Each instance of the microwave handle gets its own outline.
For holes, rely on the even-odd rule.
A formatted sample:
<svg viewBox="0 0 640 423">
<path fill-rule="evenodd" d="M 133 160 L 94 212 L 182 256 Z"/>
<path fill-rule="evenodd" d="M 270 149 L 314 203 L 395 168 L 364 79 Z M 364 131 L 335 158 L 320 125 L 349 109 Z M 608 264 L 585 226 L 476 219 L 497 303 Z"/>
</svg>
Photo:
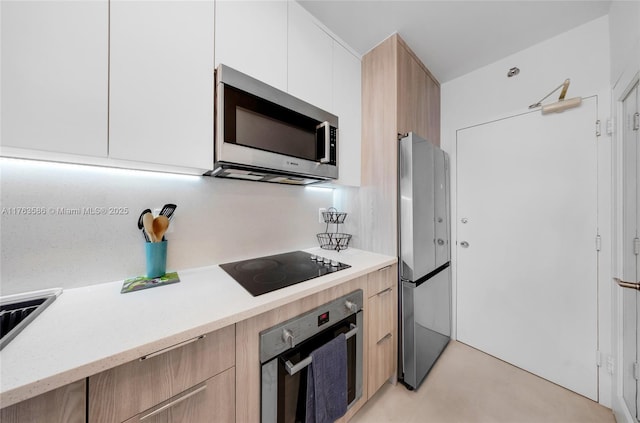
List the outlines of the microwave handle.
<svg viewBox="0 0 640 423">
<path fill-rule="evenodd" d="M 330 163 L 330 126 L 328 120 L 316 126 L 316 137 L 320 134 L 324 137 L 324 143 L 325 147 L 324 152 L 324 156 L 319 158 L 320 163 Z"/>
</svg>

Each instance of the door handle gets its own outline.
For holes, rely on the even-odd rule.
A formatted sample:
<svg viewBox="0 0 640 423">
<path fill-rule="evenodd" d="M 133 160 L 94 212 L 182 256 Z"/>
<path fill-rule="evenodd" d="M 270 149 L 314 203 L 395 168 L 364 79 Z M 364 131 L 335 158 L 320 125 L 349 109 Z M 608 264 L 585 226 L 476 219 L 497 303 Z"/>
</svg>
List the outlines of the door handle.
<svg viewBox="0 0 640 423">
<path fill-rule="evenodd" d="M 469 247 L 469 243 L 466 241 L 462 241 L 460 244 L 462 248 L 467 248 Z"/>
<path fill-rule="evenodd" d="M 624 288 L 634 289 L 640 291 L 640 283 L 636 283 L 624 281 L 618 278 L 613 278 L 616 283 L 620 286 Z"/>
</svg>

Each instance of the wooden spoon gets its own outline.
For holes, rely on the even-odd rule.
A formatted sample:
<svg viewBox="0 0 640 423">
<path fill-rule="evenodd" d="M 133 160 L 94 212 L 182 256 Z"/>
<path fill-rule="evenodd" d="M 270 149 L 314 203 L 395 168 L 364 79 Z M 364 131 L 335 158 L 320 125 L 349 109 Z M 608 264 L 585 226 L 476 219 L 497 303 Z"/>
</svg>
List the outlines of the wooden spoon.
<svg viewBox="0 0 640 423">
<path fill-rule="evenodd" d="M 162 241 L 164 235 L 169 225 L 169 220 L 165 215 L 160 215 L 153 220 L 153 228 L 154 234 L 156 238 L 156 242 Z"/>
<path fill-rule="evenodd" d="M 153 215 L 150 212 L 143 214 L 142 219 L 144 228 L 149 237 L 152 243 L 153 242 L 157 242 L 153 227 L 154 221 Z"/>
</svg>

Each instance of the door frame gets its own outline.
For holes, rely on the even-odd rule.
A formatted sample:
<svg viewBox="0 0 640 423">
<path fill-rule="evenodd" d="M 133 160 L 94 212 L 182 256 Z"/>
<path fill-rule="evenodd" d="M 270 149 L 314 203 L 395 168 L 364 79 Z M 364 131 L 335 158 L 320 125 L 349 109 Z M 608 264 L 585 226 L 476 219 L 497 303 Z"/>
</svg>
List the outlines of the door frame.
<svg viewBox="0 0 640 423">
<path fill-rule="evenodd" d="M 613 186 L 612 207 L 613 227 L 612 276 L 618 276 L 622 275 L 623 255 L 623 200 L 622 196 L 623 188 L 623 130 L 624 126 L 623 101 L 635 85 L 640 82 L 640 58 L 636 63 L 630 65 L 616 82 L 612 88 L 611 102 L 612 120 L 616 129 L 612 137 L 612 170 Z M 631 414 L 623 398 L 622 355 L 623 351 L 622 324 L 623 318 L 622 311 L 623 289 L 616 286 L 611 278 L 613 324 L 612 331 L 612 350 L 615 361 L 612 388 L 612 409 L 618 423 L 635 423 L 636 419 Z"/>
</svg>

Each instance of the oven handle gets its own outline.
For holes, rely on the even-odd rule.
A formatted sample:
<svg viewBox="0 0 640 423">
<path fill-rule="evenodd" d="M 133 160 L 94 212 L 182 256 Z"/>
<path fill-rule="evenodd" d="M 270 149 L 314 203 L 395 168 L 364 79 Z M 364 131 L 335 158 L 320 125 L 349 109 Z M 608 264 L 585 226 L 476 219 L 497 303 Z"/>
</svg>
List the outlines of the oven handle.
<svg viewBox="0 0 640 423">
<path fill-rule="evenodd" d="M 297 373 L 308 366 L 312 363 L 312 357 L 308 355 L 308 357 L 294 365 L 288 359 L 284 364 L 286 370 L 289 375 L 293 375 Z M 351 323 L 350 326 L 351 330 L 345 333 L 345 338 L 348 339 L 352 337 L 358 333 L 358 328 L 355 324 Z"/>
</svg>

